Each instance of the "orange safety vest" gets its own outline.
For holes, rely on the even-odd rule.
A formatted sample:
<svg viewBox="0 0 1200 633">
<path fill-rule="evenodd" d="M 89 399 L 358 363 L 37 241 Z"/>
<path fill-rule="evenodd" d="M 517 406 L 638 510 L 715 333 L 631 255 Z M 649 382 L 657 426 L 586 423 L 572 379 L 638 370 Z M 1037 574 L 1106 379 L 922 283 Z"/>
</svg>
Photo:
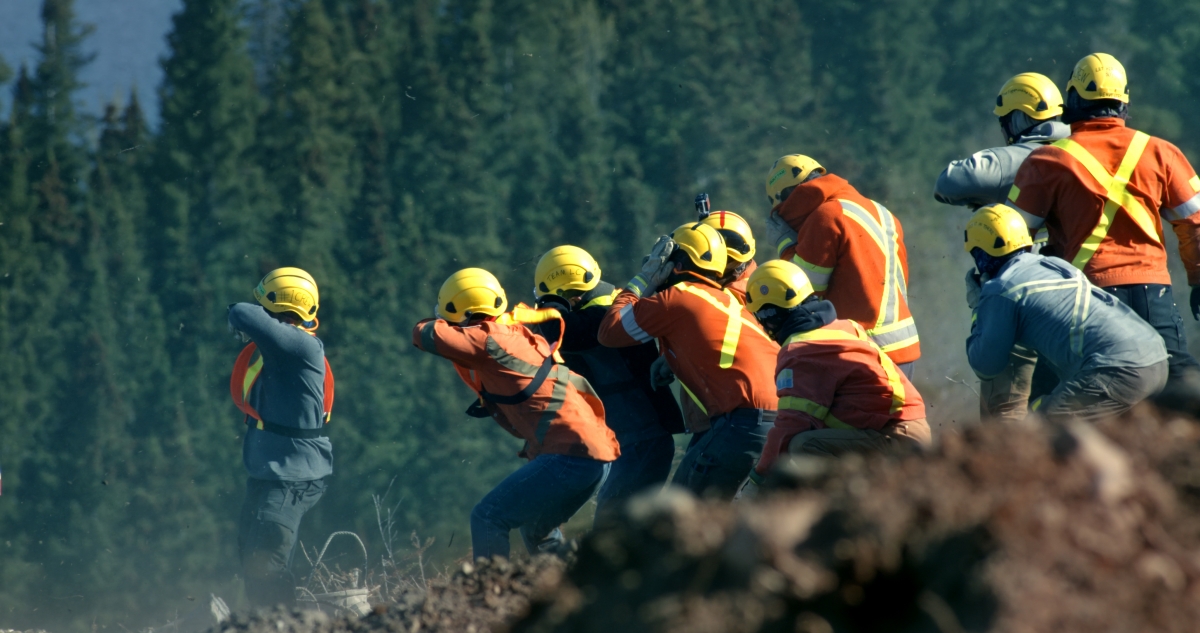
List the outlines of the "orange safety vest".
<svg viewBox="0 0 1200 633">
<path fill-rule="evenodd" d="M 235 406 L 246 415 L 245 421 L 249 426 L 251 417 L 257 421 L 255 428 L 294 438 L 307 439 L 319 437 L 324 429 L 302 429 L 284 426 L 263 421 L 261 416 L 247 401 L 250 392 L 260 375 L 263 365 L 263 358 L 254 341 L 245 346 L 236 359 L 230 383 L 230 393 Z M 325 425 L 329 423 L 335 395 L 335 382 L 332 370 L 326 357 L 325 361 L 324 394 L 323 408 Z"/>
</svg>

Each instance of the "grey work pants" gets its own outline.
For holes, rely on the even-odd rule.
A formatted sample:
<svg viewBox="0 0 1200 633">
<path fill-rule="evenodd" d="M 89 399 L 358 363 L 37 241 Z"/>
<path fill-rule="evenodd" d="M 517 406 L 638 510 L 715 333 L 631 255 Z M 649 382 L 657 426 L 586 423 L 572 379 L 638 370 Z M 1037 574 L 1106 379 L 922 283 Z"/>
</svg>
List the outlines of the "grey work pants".
<svg viewBox="0 0 1200 633">
<path fill-rule="evenodd" d="M 1074 418 L 1092 422 L 1125 412 L 1144 399 L 1161 391 L 1167 382 L 1169 370 L 1169 362 L 1165 360 L 1156 364 L 1138 368 L 1114 367 L 1086 371 L 1060 383 L 1054 391 L 1036 402 L 1031 408 L 1051 421 L 1063 421 Z"/>
<path fill-rule="evenodd" d="M 1019 421 L 1026 418 L 1037 357 L 1037 353 L 1016 345 L 1010 354 L 1010 362 L 1000 374 L 988 379 L 981 379 L 980 388 L 980 420 Z"/>
<path fill-rule="evenodd" d="M 921 447 L 931 444 L 931 431 L 926 419 L 898 422 L 878 431 L 870 429 L 844 429 L 832 428 L 820 429 L 803 432 L 793 437 L 788 446 L 788 454 L 827 457 L 838 457 L 849 453 L 878 452 L 901 447 Z"/>
</svg>

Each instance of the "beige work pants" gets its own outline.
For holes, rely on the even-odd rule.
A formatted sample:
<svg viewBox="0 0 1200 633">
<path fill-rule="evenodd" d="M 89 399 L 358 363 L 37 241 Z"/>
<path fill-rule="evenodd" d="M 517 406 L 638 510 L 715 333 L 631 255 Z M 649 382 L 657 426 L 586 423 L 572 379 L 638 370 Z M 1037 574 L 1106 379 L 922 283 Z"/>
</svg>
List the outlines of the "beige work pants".
<svg viewBox="0 0 1200 633">
<path fill-rule="evenodd" d="M 803 432 L 792 438 L 788 448 L 789 455 L 836 457 L 849 453 L 876 452 L 902 447 L 923 447 L 931 444 L 931 431 L 926 419 L 915 420 L 895 423 L 880 431 L 868 429 L 821 429 Z"/>
</svg>

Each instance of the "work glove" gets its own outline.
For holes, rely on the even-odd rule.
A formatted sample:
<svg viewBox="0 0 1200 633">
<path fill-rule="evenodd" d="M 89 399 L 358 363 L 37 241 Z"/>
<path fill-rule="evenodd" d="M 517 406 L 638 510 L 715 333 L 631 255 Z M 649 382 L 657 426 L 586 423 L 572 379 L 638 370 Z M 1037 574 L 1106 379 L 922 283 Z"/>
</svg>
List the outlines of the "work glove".
<svg viewBox="0 0 1200 633">
<path fill-rule="evenodd" d="M 564 314 L 570 312 L 572 308 L 570 303 L 566 298 L 554 295 L 543 295 L 537 299 L 536 306 L 541 309 L 549 308 L 553 308 Z"/>
<path fill-rule="evenodd" d="M 650 370 L 650 381 L 653 390 L 657 390 L 662 387 L 669 385 L 674 381 L 675 377 L 667 362 L 667 359 L 663 356 L 659 356 L 652 364 Z"/>
<path fill-rule="evenodd" d="M 1200 285 L 1192 286 L 1190 297 L 1190 305 L 1191 311 L 1195 320 L 1200 320 Z"/>
<path fill-rule="evenodd" d="M 227 322 L 227 327 L 234 339 L 239 341 L 243 343 L 247 343 L 251 340 L 249 336 L 243 332 L 235 328 Z"/>
<path fill-rule="evenodd" d="M 967 271 L 965 279 L 966 287 L 966 299 L 968 307 L 973 310 L 977 307 L 982 291 L 982 280 L 980 275 L 973 267 Z"/>
<path fill-rule="evenodd" d="M 663 235 L 656 242 L 648 255 L 644 258 L 641 270 L 625 287 L 639 296 L 650 296 L 668 279 L 675 265 L 669 260 L 676 246 L 670 236 Z"/>
<path fill-rule="evenodd" d="M 766 235 L 768 243 L 773 246 L 777 257 L 781 256 L 784 250 L 796 243 L 797 237 L 797 233 L 776 213 L 772 212 L 767 219 L 767 226 Z"/>
</svg>

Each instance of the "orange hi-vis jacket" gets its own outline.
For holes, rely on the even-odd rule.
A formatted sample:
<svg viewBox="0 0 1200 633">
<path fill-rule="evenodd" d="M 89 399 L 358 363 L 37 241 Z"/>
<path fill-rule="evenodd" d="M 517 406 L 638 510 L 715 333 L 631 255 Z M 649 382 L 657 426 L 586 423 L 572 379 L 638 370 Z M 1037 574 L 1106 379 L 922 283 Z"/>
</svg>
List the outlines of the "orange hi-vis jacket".
<svg viewBox="0 0 1200 633">
<path fill-rule="evenodd" d="M 763 331 L 755 318 L 730 291 L 698 277 L 695 282 L 682 282 L 643 299 L 627 288 L 618 295 L 601 324 L 598 337 L 601 344 L 611 347 L 627 347 L 658 339 L 661 352 L 690 397 L 710 419 L 740 408 L 775 410 L 777 401 L 770 368 L 779 348 Z"/>
<path fill-rule="evenodd" d="M 898 422 L 924 419 L 926 415 L 922 397 L 892 359 L 875 344 L 856 321 L 839 319 L 821 328 L 795 334 L 788 338 L 778 356 L 776 371 L 776 386 L 779 398 L 779 409 L 756 469 L 759 474 L 767 474 L 780 453 L 785 452 L 793 436 L 806 431 L 828 428 L 846 428 L 879 430 Z"/>
<path fill-rule="evenodd" d="M 1072 136 L 1034 150 L 1021 165 L 1009 194 L 1009 204 L 1021 211 L 1032 230 L 1045 224 L 1054 253 L 1083 271 L 1091 282 L 1101 287 L 1137 284 L 1170 284 L 1161 220 L 1170 222 L 1179 240 L 1181 256 L 1191 285 L 1200 285 L 1200 179 L 1181 151 L 1171 143 L 1131 129 L 1120 118 L 1100 118 L 1072 124 Z"/>
<path fill-rule="evenodd" d="M 543 453 L 588 457 L 604 462 L 614 461 L 621 453 L 615 435 L 606 425 L 603 405 L 592 387 L 586 380 L 555 361 L 551 344 L 522 325 L 485 322 L 467 327 L 453 326 L 440 318 L 420 321 L 413 330 L 413 343 L 420 349 L 451 360 L 465 383 L 474 390 L 498 424 L 511 434 L 528 442 L 522 454 L 531 459 Z"/>
<path fill-rule="evenodd" d="M 907 300 L 907 254 L 900 221 L 883 206 L 863 196 L 845 180 L 832 173 L 797 186 L 776 209 L 780 217 L 798 233 L 797 241 L 778 255 L 804 269 L 817 295 L 833 303 L 839 316 L 856 321 L 866 329 L 868 335 L 897 363 L 913 362 L 920 357 L 919 337 Z"/>
</svg>

